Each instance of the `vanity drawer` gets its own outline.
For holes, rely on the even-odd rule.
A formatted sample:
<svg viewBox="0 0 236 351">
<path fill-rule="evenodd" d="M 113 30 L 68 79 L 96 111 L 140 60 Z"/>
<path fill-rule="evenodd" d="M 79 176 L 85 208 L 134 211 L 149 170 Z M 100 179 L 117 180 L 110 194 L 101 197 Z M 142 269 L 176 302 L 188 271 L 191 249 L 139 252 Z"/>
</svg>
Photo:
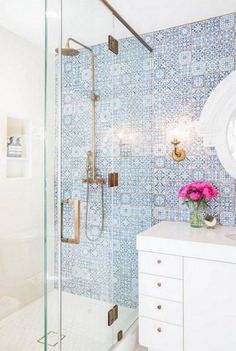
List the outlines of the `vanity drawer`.
<svg viewBox="0 0 236 351">
<path fill-rule="evenodd" d="M 183 329 L 182 327 L 169 324 L 161 322 L 146 318 L 141 317 L 139 320 L 139 341 L 140 345 L 150 348 L 154 350 L 167 351 L 183 351 Z"/>
<path fill-rule="evenodd" d="M 179 325 L 183 325 L 183 304 L 179 302 L 175 302 L 153 297 L 145 296 L 141 295 L 139 299 L 139 314 L 140 316 L 149 318 L 165 322 Z"/>
<path fill-rule="evenodd" d="M 143 295 L 155 297 L 166 299 L 174 301 L 182 302 L 183 298 L 183 285 L 182 280 L 169 278 L 164 277 L 160 276 L 151 275 L 140 273 L 139 278 L 139 287 L 140 295 Z"/>
<path fill-rule="evenodd" d="M 183 261 L 182 257 L 178 256 L 167 255 L 156 253 L 155 253 L 140 251 L 139 256 L 139 271 L 144 273 L 153 274 L 170 277 L 182 279 L 183 273 Z"/>
</svg>

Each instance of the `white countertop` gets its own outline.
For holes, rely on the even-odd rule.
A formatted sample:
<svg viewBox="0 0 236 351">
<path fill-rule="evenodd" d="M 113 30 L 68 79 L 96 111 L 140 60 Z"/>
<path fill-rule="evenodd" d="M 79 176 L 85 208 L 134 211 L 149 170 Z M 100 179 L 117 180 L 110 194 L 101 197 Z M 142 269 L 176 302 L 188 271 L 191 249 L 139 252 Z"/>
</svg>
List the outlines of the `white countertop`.
<svg viewBox="0 0 236 351">
<path fill-rule="evenodd" d="M 169 254 L 213 260 L 236 263 L 236 241 L 227 237 L 227 235 L 234 234 L 236 235 L 236 227 L 218 225 L 215 229 L 199 228 L 192 228 L 189 223 L 181 222 L 168 222 L 164 221 L 156 225 L 141 233 L 137 237 L 137 250 L 164 253 Z"/>
</svg>

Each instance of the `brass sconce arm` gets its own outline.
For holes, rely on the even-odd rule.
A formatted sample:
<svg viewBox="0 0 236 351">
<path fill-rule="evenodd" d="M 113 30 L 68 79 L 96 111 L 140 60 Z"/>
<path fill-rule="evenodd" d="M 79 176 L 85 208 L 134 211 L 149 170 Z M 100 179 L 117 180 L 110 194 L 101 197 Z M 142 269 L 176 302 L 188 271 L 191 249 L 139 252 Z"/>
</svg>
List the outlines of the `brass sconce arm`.
<svg viewBox="0 0 236 351">
<path fill-rule="evenodd" d="M 178 146 L 181 142 L 176 138 L 170 143 L 174 145 L 174 151 L 172 153 L 172 157 L 175 161 L 179 162 L 184 160 L 186 157 L 186 151 L 182 148 Z"/>
</svg>

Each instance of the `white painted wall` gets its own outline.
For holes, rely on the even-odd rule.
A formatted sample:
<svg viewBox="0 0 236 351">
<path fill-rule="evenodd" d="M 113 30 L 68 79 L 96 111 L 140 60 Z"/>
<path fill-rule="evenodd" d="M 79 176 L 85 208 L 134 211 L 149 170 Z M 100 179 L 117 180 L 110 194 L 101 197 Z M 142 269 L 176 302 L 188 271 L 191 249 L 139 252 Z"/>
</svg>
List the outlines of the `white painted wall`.
<svg viewBox="0 0 236 351">
<path fill-rule="evenodd" d="M 235 0 L 127 0 L 109 0 L 109 2 L 126 20 L 139 33 L 146 33 L 213 17 L 218 16 L 236 11 L 236 4 Z M 67 0 L 63 2 L 63 38 L 74 37 L 88 45 L 93 45 L 107 41 L 107 34 L 113 34 L 117 38 L 130 36 L 129 32 L 115 20 L 114 22 L 110 11 L 98 0 Z M 14 32 L 31 41 L 38 44 L 41 40 L 41 24 L 43 20 L 44 10 L 42 0 L 0 0 L 0 24 Z M 48 0 L 48 15 L 51 29 L 56 37 L 58 30 L 58 22 L 60 16 L 56 17 L 60 11 L 60 0 Z M 50 43 L 51 50 L 53 51 L 55 47 L 55 43 Z"/>
<path fill-rule="evenodd" d="M 44 87 L 44 55 L 43 50 L 26 41 L 18 36 L 0 27 L 1 52 L 0 57 L 0 127 L 1 131 L 0 138 L 0 318 L 17 308 L 42 294 L 43 248 L 43 174 L 44 170 L 43 161 Z M 31 121 L 32 125 L 32 176 L 27 179 L 10 179 L 6 177 L 6 146 L 6 133 L 5 129 L 7 117 L 19 118 Z"/>
</svg>

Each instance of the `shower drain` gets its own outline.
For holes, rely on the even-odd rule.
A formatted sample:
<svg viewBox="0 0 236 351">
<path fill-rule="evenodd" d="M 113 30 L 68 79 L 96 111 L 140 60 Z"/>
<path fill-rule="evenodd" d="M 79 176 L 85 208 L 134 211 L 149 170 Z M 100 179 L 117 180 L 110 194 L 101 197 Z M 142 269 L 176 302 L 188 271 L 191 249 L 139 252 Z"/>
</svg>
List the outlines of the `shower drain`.
<svg viewBox="0 0 236 351">
<path fill-rule="evenodd" d="M 49 331 L 47 335 L 47 345 L 53 347 L 55 347 L 58 343 L 59 334 L 58 333 L 53 331 Z M 44 335 L 42 338 L 41 336 L 41 338 L 36 341 L 41 344 L 45 344 L 45 339 L 46 339 Z M 62 340 L 67 336 L 63 335 L 61 336 L 61 340 Z"/>
</svg>

